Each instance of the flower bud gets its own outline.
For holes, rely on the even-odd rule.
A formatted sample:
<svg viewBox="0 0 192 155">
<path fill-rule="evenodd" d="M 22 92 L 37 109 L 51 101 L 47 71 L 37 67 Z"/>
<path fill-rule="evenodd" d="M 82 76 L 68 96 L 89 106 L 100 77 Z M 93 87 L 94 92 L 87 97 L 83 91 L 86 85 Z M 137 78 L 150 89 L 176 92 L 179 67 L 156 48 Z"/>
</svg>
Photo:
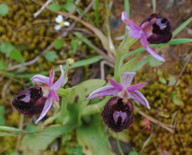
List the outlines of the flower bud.
<svg viewBox="0 0 192 155">
<path fill-rule="evenodd" d="M 132 111 L 133 113 L 133 105 L 131 101 L 129 100 L 127 100 L 127 104 L 123 103 L 122 99 L 117 97 L 114 97 L 110 99 L 105 106 L 104 109 L 101 114 L 105 123 L 111 130 L 115 132 L 119 132 L 129 127 L 133 122 Z"/>
<path fill-rule="evenodd" d="M 147 38 L 147 41 L 152 44 L 167 43 L 172 37 L 171 28 L 169 20 L 163 17 L 160 17 L 155 14 L 152 14 L 151 16 L 143 20 L 143 21 L 140 26 L 142 30 L 145 34 Z"/>
<path fill-rule="evenodd" d="M 75 63 L 73 62 L 75 62 L 73 58 L 68 58 L 67 61 L 70 67 L 71 66 Z"/>
<path fill-rule="evenodd" d="M 43 96 L 43 92 L 41 87 L 37 86 L 34 86 L 22 91 L 16 96 L 15 97 L 13 101 L 12 100 L 12 105 L 21 113 L 25 115 L 31 116 L 34 115 L 41 113 L 43 109 L 45 102 L 47 98 Z"/>
</svg>

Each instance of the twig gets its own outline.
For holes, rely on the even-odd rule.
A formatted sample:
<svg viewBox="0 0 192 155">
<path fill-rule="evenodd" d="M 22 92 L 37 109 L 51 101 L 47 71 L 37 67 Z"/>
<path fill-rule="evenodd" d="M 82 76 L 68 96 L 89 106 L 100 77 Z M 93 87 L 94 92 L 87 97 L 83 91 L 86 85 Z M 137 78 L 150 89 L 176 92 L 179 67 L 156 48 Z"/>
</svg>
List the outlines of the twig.
<svg viewBox="0 0 192 155">
<path fill-rule="evenodd" d="M 167 110 L 167 107 L 168 101 L 171 95 L 171 94 L 175 88 L 184 71 L 191 58 L 191 56 L 190 56 L 184 66 L 182 70 L 176 80 L 175 83 L 172 88 L 168 95 L 168 97 L 167 97 L 165 105 L 165 106 Z"/>
<path fill-rule="evenodd" d="M 13 66 L 7 69 L 6 71 L 9 71 L 20 68 L 21 67 L 28 66 L 33 64 L 43 55 L 49 51 L 53 48 L 53 43 L 52 43 L 45 49 L 44 50 L 40 55 L 29 61 L 24 63 Z"/>
<path fill-rule="evenodd" d="M 104 60 L 102 61 L 101 61 L 100 65 L 101 75 L 101 79 L 104 80 L 105 78 L 105 74 L 104 65 L 107 65 L 113 68 L 114 68 L 114 65 Z"/>
<path fill-rule="evenodd" d="M 65 32 L 61 35 L 64 37 L 66 37 L 68 35 L 69 31 L 70 31 L 76 26 L 77 22 L 78 21 L 74 21 L 68 29 L 67 27 L 67 32 Z M 86 13 L 90 10 L 93 5 L 95 0 L 91 0 L 93 1 L 86 7 L 88 8 L 85 8 L 84 12 Z M 84 14 L 81 14 L 79 17 L 79 19 L 82 19 L 84 16 Z M 66 17 L 66 18 L 70 18 L 70 17 L 72 14 L 69 15 L 69 13 Z"/>
<path fill-rule="evenodd" d="M 152 122 L 160 126 L 168 131 L 172 133 L 174 133 L 174 130 L 170 127 L 168 126 L 172 126 L 171 125 L 163 123 L 159 121 L 148 115 L 143 112 L 138 108 L 135 106 L 134 105 L 134 110 L 135 110 L 141 115 L 147 118 Z"/>
<path fill-rule="evenodd" d="M 47 7 L 52 0 L 47 0 L 45 4 L 40 8 L 40 10 L 33 14 L 35 15 L 33 15 L 35 19 L 46 7 Z"/>
</svg>

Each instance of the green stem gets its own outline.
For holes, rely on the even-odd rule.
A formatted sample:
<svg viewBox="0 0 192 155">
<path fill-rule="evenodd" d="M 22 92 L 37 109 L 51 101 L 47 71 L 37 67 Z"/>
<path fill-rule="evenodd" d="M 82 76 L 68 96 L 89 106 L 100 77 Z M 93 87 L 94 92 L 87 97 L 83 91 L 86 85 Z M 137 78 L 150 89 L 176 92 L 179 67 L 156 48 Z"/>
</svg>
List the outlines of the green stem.
<svg viewBox="0 0 192 155">
<path fill-rule="evenodd" d="M 122 149 L 120 145 L 119 138 L 118 134 L 117 133 L 116 143 L 117 141 L 117 146 L 119 150 L 119 151 L 121 154 L 122 155 L 124 154 Z"/>
<path fill-rule="evenodd" d="M 118 83 L 118 77 L 119 71 L 122 65 L 123 60 L 122 57 L 124 54 L 125 52 L 126 54 L 129 50 L 129 39 L 128 34 L 125 34 L 124 40 L 122 41 L 120 45 L 118 50 L 115 64 L 114 78 Z"/>
</svg>

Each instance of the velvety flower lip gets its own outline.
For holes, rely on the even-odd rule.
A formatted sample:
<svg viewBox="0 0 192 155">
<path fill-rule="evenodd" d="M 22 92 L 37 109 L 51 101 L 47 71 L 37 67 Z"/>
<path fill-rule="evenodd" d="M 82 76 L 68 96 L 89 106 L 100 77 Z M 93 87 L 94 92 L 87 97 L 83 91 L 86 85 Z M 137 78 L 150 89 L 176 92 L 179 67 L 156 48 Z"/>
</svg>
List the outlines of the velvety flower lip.
<svg viewBox="0 0 192 155">
<path fill-rule="evenodd" d="M 31 78 L 32 82 L 37 83 L 38 83 L 42 84 L 42 88 L 44 93 L 44 96 L 47 97 L 46 102 L 45 100 L 45 104 L 41 113 L 39 117 L 35 123 L 38 123 L 46 114 L 49 110 L 52 104 L 53 100 L 57 101 L 58 102 L 59 102 L 59 98 L 56 92 L 61 87 L 64 82 L 64 71 L 62 67 L 62 65 L 60 65 L 61 74 L 58 80 L 54 83 L 53 84 L 54 78 L 54 68 L 51 69 L 49 77 L 48 77 L 41 75 L 36 75 Z"/>
<path fill-rule="evenodd" d="M 150 17 L 146 19 L 142 22 L 141 26 L 139 26 L 129 19 L 128 20 L 127 13 L 124 11 L 122 14 L 121 18 L 124 23 L 128 24 L 127 29 L 129 30 L 129 34 L 132 38 L 139 39 L 140 39 L 142 45 L 150 55 L 151 54 L 155 59 L 165 62 L 165 59 L 159 55 L 149 46 L 148 42 L 152 43 L 153 44 L 165 43 L 169 41 L 170 40 L 172 36 L 170 23 L 169 22 L 166 18 L 160 17 L 159 17 L 155 14 L 151 15 Z"/>
<path fill-rule="evenodd" d="M 124 72 L 122 75 L 121 84 L 118 83 L 112 79 L 108 78 L 108 80 L 111 84 L 112 85 L 105 86 L 98 89 L 97 89 L 91 93 L 88 97 L 89 100 L 97 97 L 110 96 L 118 97 L 123 99 L 125 102 L 130 99 L 132 99 L 140 103 L 149 109 L 151 109 L 150 108 L 149 104 L 147 100 L 140 91 L 137 90 L 142 88 L 147 84 L 144 82 L 134 85 L 131 86 L 131 83 L 136 73 L 134 72 Z"/>
<path fill-rule="evenodd" d="M 133 105 L 131 101 L 129 100 L 124 104 L 121 98 L 117 97 L 113 97 L 107 102 L 104 108 L 104 109 L 101 114 L 105 123 L 112 131 L 116 132 L 116 133 L 128 128 L 133 122 L 133 116 L 132 118 L 133 109 Z"/>
<path fill-rule="evenodd" d="M 20 92 L 19 94 L 15 96 L 14 100 L 12 101 L 12 105 L 21 113 L 25 115 L 30 116 L 34 115 L 39 114 L 42 112 L 45 102 L 47 98 L 43 96 L 43 92 L 41 87 L 37 86 L 33 86 Z"/>
</svg>

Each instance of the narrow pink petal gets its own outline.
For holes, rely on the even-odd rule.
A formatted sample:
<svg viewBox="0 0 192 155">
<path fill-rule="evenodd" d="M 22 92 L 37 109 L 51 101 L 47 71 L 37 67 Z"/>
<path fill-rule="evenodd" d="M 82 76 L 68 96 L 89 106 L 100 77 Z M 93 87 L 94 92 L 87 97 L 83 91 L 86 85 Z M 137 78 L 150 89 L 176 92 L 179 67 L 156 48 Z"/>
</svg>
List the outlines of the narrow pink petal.
<svg viewBox="0 0 192 155">
<path fill-rule="evenodd" d="M 43 83 L 49 85 L 49 77 L 48 77 L 41 75 L 36 75 L 31 78 L 31 79 L 33 83 L 37 83 L 38 82 Z"/>
<path fill-rule="evenodd" d="M 53 100 L 53 98 L 52 97 L 48 97 L 46 101 L 43 109 L 39 117 L 36 121 L 35 124 L 36 124 L 46 115 L 50 108 L 52 104 Z"/>
<path fill-rule="evenodd" d="M 54 68 L 52 67 L 50 72 L 49 79 L 49 85 L 52 86 L 53 84 L 55 72 L 54 74 Z"/>
<path fill-rule="evenodd" d="M 97 89 L 90 94 L 89 93 L 88 100 L 98 97 L 109 96 L 117 96 L 117 95 L 119 92 L 117 89 L 110 85 L 111 86 L 105 86 L 98 89 Z"/>
<path fill-rule="evenodd" d="M 136 73 L 134 72 L 123 72 L 121 81 L 121 85 L 126 89 L 130 86 L 133 79 Z"/>
<path fill-rule="evenodd" d="M 118 83 L 114 80 L 110 78 L 107 78 L 107 79 L 111 84 L 113 87 L 120 91 L 123 89 L 123 86 Z"/>
<path fill-rule="evenodd" d="M 62 67 L 62 65 L 60 65 L 61 74 L 58 80 L 53 84 L 52 89 L 56 90 L 55 91 L 59 90 L 59 89 L 62 85 L 64 82 L 64 71 Z"/>
<path fill-rule="evenodd" d="M 141 28 L 139 26 L 129 19 L 128 20 L 127 13 L 125 12 L 126 11 L 122 12 L 122 14 L 121 18 L 124 23 L 128 24 L 127 28 L 129 31 L 129 36 L 133 37 L 133 38 L 137 39 L 141 38 Z"/>
<path fill-rule="evenodd" d="M 141 42 L 142 46 L 145 48 L 148 53 L 152 55 L 155 59 L 165 62 L 165 59 L 159 55 L 150 47 L 148 43 L 145 35 L 143 34 L 142 33 Z"/>
<path fill-rule="evenodd" d="M 135 85 L 133 85 L 127 88 L 128 92 L 131 92 L 142 88 L 146 86 L 147 83 L 145 82 L 140 83 Z"/>
<path fill-rule="evenodd" d="M 128 20 L 127 13 L 125 12 L 126 11 L 122 12 L 122 14 L 121 18 L 123 22 L 129 25 L 129 27 L 133 27 L 132 28 L 134 27 L 136 30 L 140 31 L 141 29 L 139 26 L 129 19 Z"/>
<path fill-rule="evenodd" d="M 57 102 L 59 102 L 59 98 L 56 92 L 54 92 L 56 91 L 52 89 L 50 92 L 51 97 Z"/>
<path fill-rule="evenodd" d="M 140 103 L 149 109 L 150 109 L 150 108 L 149 104 L 147 100 L 142 94 L 143 93 L 141 93 L 137 90 L 130 92 L 130 96 L 131 94 L 130 99 L 132 99 Z"/>
</svg>

